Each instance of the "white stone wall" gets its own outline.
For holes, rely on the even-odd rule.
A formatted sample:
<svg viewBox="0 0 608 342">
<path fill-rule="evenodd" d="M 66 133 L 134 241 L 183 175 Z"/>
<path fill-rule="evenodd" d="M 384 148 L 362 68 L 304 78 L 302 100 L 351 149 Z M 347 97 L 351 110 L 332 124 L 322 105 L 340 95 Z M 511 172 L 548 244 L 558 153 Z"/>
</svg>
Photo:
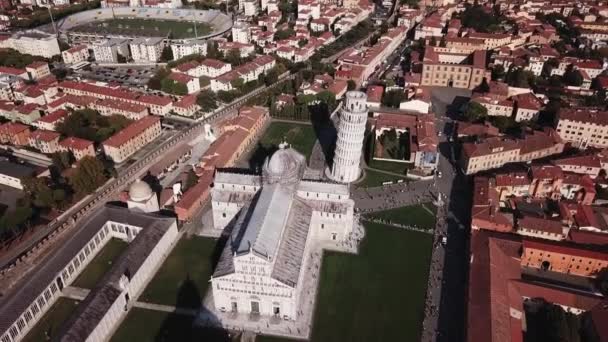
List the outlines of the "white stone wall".
<svg viewBox="0 0 608 342">
<path fill-rule="evenodd" d="M 297 298 L 295 289 L 288 286 L 270 277 L 272 267 L 271 262 L 250 253 L 245 255 L 234 258 L 235 273 L 212 279 L 213 293 L 214 302 L 217 310 L 228 312 L 233 311 L 235 303 L 237 313 L 252 314 L 252 301 L 259 303 L 259 314 L 267 316 L 275 315 L 275 308 L 279 308 L 279 315 L 282 319 L 285 315 L 292 320 L 296 318 Z"/>
<path fill-rule="evenodd" d="M 346 183 L 352 182 L 359 178 L 360 172 L 360 162 L 367 119 L 367 97 L 365 93 L 357 91 L 351 91 L 346 93 L 346 97 L 341 111 L 341 115 L 338 126 L 338 135 L 332 169 L 330 177 L 335 181 Z"/>
</svg>

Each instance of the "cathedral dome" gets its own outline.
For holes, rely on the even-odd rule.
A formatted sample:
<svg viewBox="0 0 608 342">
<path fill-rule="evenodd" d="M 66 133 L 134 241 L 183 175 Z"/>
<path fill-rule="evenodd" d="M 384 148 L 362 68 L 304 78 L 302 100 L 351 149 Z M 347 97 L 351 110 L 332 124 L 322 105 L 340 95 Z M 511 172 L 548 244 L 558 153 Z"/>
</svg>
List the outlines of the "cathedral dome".
<svg viewBox="0 0 608 342">
<path fill-rule="evenodd" d="M 128 193 L 130 200 L 138 202 L 146 201 L 152 197 L 153 192 L 149 185 L 145 182 L 138 179 L 130 186 Z"/>
<path fill-rule="evenodd" d="M 287 181 L 297 179 L 305 163 L 305 157 L 295 150 L 288 147 L 285 143 L 280 145 L 280 148 L 272 156 L 268 158 L 264 166 L 264 173 L 268 180 Z"/>
</svg>

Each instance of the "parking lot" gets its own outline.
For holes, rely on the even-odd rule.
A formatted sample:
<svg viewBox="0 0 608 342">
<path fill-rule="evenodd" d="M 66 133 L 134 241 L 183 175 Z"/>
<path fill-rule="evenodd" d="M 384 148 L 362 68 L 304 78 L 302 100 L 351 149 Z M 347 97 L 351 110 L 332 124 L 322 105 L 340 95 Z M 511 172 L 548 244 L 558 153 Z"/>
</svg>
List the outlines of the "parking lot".
<svg viewBox="0 0 608 342">
<path fill-rule="evenodd" d="M 91 65 L 90 67 L 75 71 L 72 77 L 80 77 L 108 83 L 117 83 L 123 86 L 138 88 L 146 90 L 149 79 L 156 73 L 156 66 L 136 66 L 114 67 L 101 66 Z"/>
</svg>

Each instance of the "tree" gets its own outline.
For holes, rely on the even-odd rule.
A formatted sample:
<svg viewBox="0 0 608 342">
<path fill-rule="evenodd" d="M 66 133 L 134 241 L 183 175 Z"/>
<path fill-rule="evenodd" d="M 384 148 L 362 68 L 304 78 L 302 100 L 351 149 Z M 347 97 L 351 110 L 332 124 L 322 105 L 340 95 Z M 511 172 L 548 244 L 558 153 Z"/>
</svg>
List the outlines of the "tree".
<svg viewBox="0 0 608 342">
<path fill-rule="evenodd" d="M 490 91 L 490 88 L 486 78 L 484 77 L 482 80 L 482 81 L 475 89 L 476 92 L 482 93 L 486 93 Z"/>
<path fill-rule="evenodd" d="M 147 86 L 151 89 L 157 90 L 161 90 L 162 86 L 161 81 L 167 77 L 170 73 L 170 71 L 164 68 L 159 68 L 161 69 L 158 69 L 155 75 L 149 79 Z"/>
<path fill-rule="evenodd" d="M 240 52 L 238 49 L 230 49 L 226 55 L 225 59 L 226 61 L 227 62 L 233 66 L 237 66 L 242 64 L 243 63 Z"/>
<path fill-rule="evenodd" d="M 347 90 L 350 91 L 356 90 L 357 86 L 355 81 L 353 80 L 348 80 L 347 83 Z"/>
<path fill-rule="evenodd" d="M 298 41 L 298 46 L 301 48 L 308 44 L 308 39 L 302 39 Z"/>
<path fill-rule="evenodd" d="M 168 93 L 178 95 L 187 95 L 188 93 L 188 89 L 186 85 L 182 83 L 176 81 L 172 79 L 167 77 L 168 78 L 164 78 L 161 82 L 161 90 Z"/>
<path fill-rule="evenodd" d="M 75 192 L 82 194 L 89 194 L 93 192 L 107 180 L 104 170 L 103 163 L 95 157 L 85 156 L 79 162 L 73 175 L 70 177 L 69 181 Z"/>
<path fill-rule="evenodd" d="M 173 60 L 174 58 L 171 47 L 168 45 L 164 47 L 161 54 L 160 61 L 165 62 L 167 62 Z"/>
<path fill-rule="evenodd" d="M 207 45 L 207 55 L 205 55 L 209 58 L 216 59 L 223 59 L 223 54 L 218 48 L 218 43 L 214 41 L 210 41 Z"/>
<path fill-rule="evenodd" d="M 464 113 L 465 118 L 469 121 L 477 121 L 483 119 L 488 116 L 487 115 L 488 113 L 487 108 L 477 102 L 471 101 L 467 104 L 467 107 Z"/>
<path fill-rule="evenodd" d="M 243 87 L 245 83 L 243 79 L 239 77 L 230 82 L 232 87 L 238 89 L 236 90 L 241 90 Z"/>
<path fill-rule="evenodd" d="M 570 66 L 565 72 L 563 76 L 563 80 L 567 85 L 574 86 L 581 86 L 583 83 L 583 77 L 580 72 L 579 70 L 574 69 Z"/>
<path fill-rule="evenodd" d="M 510 86 L 524 88 L 531 88 L 535 83 L 535 77 L 533 73 L 529 71 L 524 70 L 520 68 L 513 68 L 506 74 L 506 81 Z"/>
<path fill-rule="evenodd" d="M 504 65 L 497 64 L 499 65 L 495 65 L 492 69 L 492 80 L 500 80 L 504 78 L 505 76 L 505 70 L 503 66 Z"/>
<path fill-rule="evenodd" d="M 398 89 L 394 90 L 391 90 L 387 92 L 385 92 L 384 96 L 382 98 L 382 104 L 385 106 L 395 108 L 399 108 L 401 103 L 405 98 L 405 95 L 403 91 L 404 90 Z"/>
<path fill-rule="evenodd" d="M 52 154 L 52 161 L 54 166 L 60 171 L 62 171 L 70 167 L 73 161 L 73 157 L 71 153 L 68 151 L 64 151 L 60 152 L 57 152 Z"/>
<path fill-rule="evenodd" d="M 230 90 L 232 91 L 218 91 L 217 94 L 217 98 L 224 103 L 229 103 L 233 101 L 235 99 L 240 96 L 240 92 L 239 92 L 235 90 Z"/>
<path fill-rule="evenodd" d="M 383 21 L 380 26 L 380 33 L 383 35 L 387 33 L 388 31 L 388 23 L 385 21 Z"/>
<path fill-rule="evenodd" d="M 295 35 L 295 31 L 292 29 L 288 28 L 284 30 L 278 30 L 275 32 L 274 39 L 277 40 L 283 40 Z"/>
<path fill-rule="evenodd" d="M 206 89 L 208 90 L 202 90 L 197 96 L 197 104 L 202 108 L 204 112 L 209 112 L 214 110 L 218 108 L 216 95 L 213 91 Z"/>
</svg>

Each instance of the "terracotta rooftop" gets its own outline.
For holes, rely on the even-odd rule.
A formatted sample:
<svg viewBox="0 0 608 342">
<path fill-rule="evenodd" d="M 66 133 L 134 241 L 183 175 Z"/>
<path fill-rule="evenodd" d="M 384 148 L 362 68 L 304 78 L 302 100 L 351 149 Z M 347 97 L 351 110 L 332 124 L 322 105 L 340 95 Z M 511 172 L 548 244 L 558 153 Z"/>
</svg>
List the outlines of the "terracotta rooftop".
<svg viewBox="0 0 608 342">
<path fill-rule="evenodd" d="M 154 116 L 149 115 L 132 123 L 120 131 L 104 141 L 103 145 L 115 147 L 119 147 L 140 134 L 150 127 L 154 126 L 155 124 L 160 123 L 160 117 Z"/>
<path fill-rule="evenodd" d="M 68 137 L 61 141 L 60 140 L 60 145 L 68 149 L 73 150 L 84 150 L 89 148 L 93 143 L 93 142 L 88 140 L 75 137 Z"/>
</svg>

